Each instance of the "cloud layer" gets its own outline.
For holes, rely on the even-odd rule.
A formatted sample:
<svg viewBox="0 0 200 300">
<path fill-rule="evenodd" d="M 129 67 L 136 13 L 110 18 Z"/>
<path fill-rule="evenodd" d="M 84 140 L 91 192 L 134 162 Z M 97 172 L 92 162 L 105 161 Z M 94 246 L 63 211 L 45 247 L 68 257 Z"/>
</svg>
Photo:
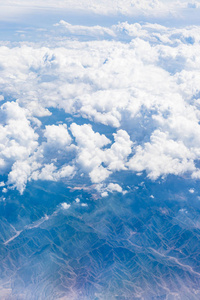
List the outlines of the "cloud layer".
<svg viewBox="0 0 200 300">
<path fill-rule="evenodd" d="M 98 1 L 96 0 L 88 1 L 90 0 L 82 1 L 84 0 L 79 0 L 75 2 L 71 0 L 56 1 L 49 0 L 45 1 L 33 0 L 29 1 L 19 0 L 9 0 L 6 2 L 0 1 L 1 6 L 24 8 L 22 9 L 35 8 L 41 8 L 46 9 L 50 8 L 59 9 L 66 9 L 70 11 L 78 10 L 84 12 L 91 12 L 104 15 L 113 14 L 118 14 L 120 13 L 125 15 L 146 14 L 150 14 L 155 15 L 159 13 L 166 14 L 164 13 L 175 12 L 181 9 L 197 9 L 200 5 L 200 1 L 196 0 L 196 1 L 185 0 L 181 1 L 163 0 L 117 0 L 118 1 L 106 0 L 108 1 L 102 0 Z"/>
<path fill-rule="evenodd" d="M 74 176 L 89 176 L 92 183 L 99 184 L 108 179 L 111 174 L 122 171 L 144 172 L 153 180 L 169 174 L 181 175 L 187 173 L 197 180 L 200 176 L 198 165 L 200 153 L 200 90 L 199 86 L 200 76 L 199 44 L 200 38 L 198 25 L 180 29 L 170 28 L 154 24 L 139 24 L 119 23 L 108 28 L 103 27 L 74 26 L 62 20 L 54 28 L 55 36 L 51 36 L 51 41 L 46 34 L 46 42 L 3 45 L 0 48 L 1 132 L 0 139 L 0 173 L 8 176 L 8 187 L 16 187 L 22 194 L 28 180 L 69 180 Z"/>
</svg>

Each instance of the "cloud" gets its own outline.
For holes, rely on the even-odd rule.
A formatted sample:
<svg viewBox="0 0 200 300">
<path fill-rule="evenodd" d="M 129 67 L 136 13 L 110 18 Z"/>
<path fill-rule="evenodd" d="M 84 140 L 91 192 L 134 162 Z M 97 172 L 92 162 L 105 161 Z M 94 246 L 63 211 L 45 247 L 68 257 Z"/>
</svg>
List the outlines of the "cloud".
<svg viewBox="0 0 200 300">
<path fill-rule="evenodd" d="M 59 21 L 61 22 L 55 24 L 54 26 L 58 26 L 62 28 L 64 34 L 76 36 L 91 36 L 95 37 L 100 36 L 115 36 L 115 35 L 112 29 L 105 27 L 100 26 L 98 25 L 94 26 L 72 25 L 71 24 L 66 22 L 63 20 Z"/>
<path fill-rule="evenodd" d="M 125 165 L 127 158 L 131 152 L 132 143 L 129 136 L 127 132 L 123 130 L 119 130 L 114 136 L 114 142 L 109 149 L 104 147 L 108 145 L 112 142 L 104 135 L 100 135 L 98 132 L 94 132 L 91 126 L 85 124 L 81 126 L 73 123 L 70 128 L 75 139 L 77 144 L 77 150 L 78 154 L 76 160 L 83 170 L 88 172 L 92 182 L 97 183 L 104 181 L 112 172 L 126 169 Z"/>
<path fill-rule="evenodd" d="M 20 0 L 7 0 L 6 3 L 2 1 L 2 13 L 1 18 L 3 18 L 3 13 L 9 17 L 15 18 L 17 15 L 22 17 L 23 14 L 32 13 L 36 11 L 46 11 L 52 14 L 52 10 L 56 11 L 60 11 L 83 14 L 87 13 L 88 14 L 106 15 L 109 16 L 115 15 L 136 16 L 159 16 L 170 17 L 170 15 L 177 17 L 183 17 L 184 13 L 181 11 L 185 9 L 190 10 L 194 10 L 199 8 L 199 1 L 192 1 L 184 0 L 180 1 L 164 0 L 118 0 L 114 2 L 111 0 L 99 0 L 101 1 L 93 0 L 92 2 L 88 0 L 79 0 L 75 2 L 71 0 L 56 1 L 50 0 L 45 1 L 33 0 L 28 1 Z"/>
<path fill-rule="evenodd" d="M 71 205 L 66 203 L 67 202 L 62 202 L 64 203 L 61 203 L 62 208 L 65 209 L 69 209 Z"/>
<path fill-rule="evenodd" d="M 104 152 L 102 148 L 110 143 L 110 141 L 105 135 L 101 135 L 97 132 L 93 131 L 91 126 L 86 124 L 80 126 L 74 123 L 70 127 L 71 132 L 75 138 L 77 145 L 77 156 L 76 161 L 79 165 L 84 171 L 88 172 L 91 179 L 94 183 L 100 182 L 104 180 L 109 176 L 110 172 L 105 168 L 101 165 L 104 159 Z"/>
<path fill-rule="evenodd" d="M 35 132 L 31 126 L 30 122 L 27 118 L 27 111 L 23 108 L 19 106 L 17 102 L 5 102 L 1 107 L 0 114 L 1 118 L 0 129 L 1 133 L 0 134 L 0 162 L 1 168 L 0 172 L 3 174 L 4 172 L 9 170 L 11 166 L 15 161 L 25 159 L 27 158 L 34 152 L 38 145 L 37 138 L 38 140 L 38 136 Z"/>
<path fill-rule="evenodd" d="M 109 176 L 121 171 L 144 172 L 153 180 L 169 174 L 181 175 L 189 172 L 193 178 L 200 178 L 200 172 L 197 163 L 200 157 L 200 90 L 199 86 L 200 72 L 199 48 L 200 35 L 198 26 L 179 28 L 169 28 L 156 24 L 138 24 L 120 23 L 107 28 L 72 25 L 61 21 L 62 26 L 75 37 L 70 39 L 58 35 L 50 40 L 35 44 L 26 43 L 0 46 L 0 85 L 2 97 L 0 113 L 0 166 L 1 174 L 8 174 L 8 184 L 23 192 L 28 180 L 69 180 L 74 174 L 78 176 L 82 173 L 96 184 L 106 181 Z M 92 39 L 85 41 L 78 37 L 79 32 L 85 35 L 93 35 Z M 60 111 L 68 120 L 61 117 Z"/>
<path fill-rule="evenodd" d="M 111 193 L 116 192 L 124 194 L 128 193 L 126 192 L 128 191 L 124 191 L 120 185 L 116 183 L 109 183 L 108 185 L 101 183 L 100 183 L 96 185 L 96 188 L 99 193 L 101 193 L 102 198 L 103 197 L 107 197 L 108 196 L 108 192 Z"/>
<path fill-rule="evenodd" d="M 31 172 L 31 169 L 29 164 L 25 161 L 17 161 L 13 164 L 12 169 L 8 176 L 8 180 L 7 184 L 12 186 L 12 188 L 17 188 L 21 195 L 22 194 L 26 186 L 27 180 Z"/>
<path fill-rule="evenodd" d="M 59 169 L 52 163 L 48 164 L 44 164 L 41 169 L 41 165 L 40 168 L 36 169 L 36 171 L 32 172 L 32 174 L 29 178 L 29 180 L 43 180 L 54 181 L 58 181 L 61 179 L 69 177 L 71 178 L 74 176 L 75 172 L 75 167 L 70 165 L 64 165 Z"/>
<path fill-rule="evenodd" d="M 22 195 L 26 187 L 27 181 L 35 180 L 52 181 L 58 181 L 62 179 L 70 178 L 70 179 L 74 176 L 75 172 L 75 167 L 70 165 L 63 165 L 59 170 L 53 163 L 49 164 L 46 164 L 42 165 L 38 163 L 35 162 L 31 164 L 30 161 L 26 160 L 28 161 L 18 161 L 13 164 L 12 169 L 9 174 L 8 177 L 7 185 L 11 188 L 17 188 L 17 189 Z"/>
<path fill-rule="evenodd" d="M 183 174 L 187 172 L 193 172 L 195 169 L 194 159 L 195 157 L 193 153 L 180 141 L 174 141 L 168 137 L 167 133 L 162 132 L 159 130 L 155 130 L 151 136 L 150 142 L 144 144 L 144 147 L 138 146 L 137 145 L 135 154 L 130 160 L 128 164 L 130 169 L 137 172 L 146 171 L 148 175 L 148 177 L 154 180 L 161 176 L 165 176 L 169 174 L 179 175 Z"/>
<path fill-rule="evenodd" d="M 120 185 L 118 184 L 110 183 L 107 188 L 107 190 L 111 192 L 116 191 L 120 193 L 122 193 L 123 190 L 122 189 Z"/>
<path fill-rule="evenodd" d="M 108 178 L 111 173 L 110 171 L 105 168 L 101 165 L 97 165 L 99 166 L 94 167 L 90 173 L 89 174 L 90 178 L 93 184 L 94 183 L 98 183 L 103 181 Z"/>
<path fill-rule="evenodd" d="M 117 0 L 115 3 L 111 0 L 106 1 L 104 0 L 99 1 L 95 0 L 91 2 L 89 0 L 83 1 L 84 0 L 79 0 L 75 3 L 71 0 L 58 1 L 55 5 L 55 2 L 51 0 L 45 1 L 32 1 L 27 2 L 22 0 L 8 0 L 7 2 L 2 4 L 8 8 L 15 7 L 28 10 L 36 8 L 41 9 L 39 8 L 44 8 L 48 9 L 49 8 L 60 9 L 72 11 L 88 12 L 92 12 L 98 14 L 102 14 L 104 15 L 121 13 L 127 15 L 134 15 L 139 12 L 142 13 L 150 13 L 154 14 L 155 9 L 157 11 L 163 9 L 167 9 L 161 1 L 155 0 L 143 0 L 139 1 L 135 0 Z"/>
<path fill-rule="evenodd" d="M 87 124 L 81 125 L 82 126 L 75 124 L 77 123 L 72 123 L 70 127 L 70 129 L 72 133 L 75 138 L 78 145 L 84 148 L 88 148 L 92 150 L 92 149 L 101 148 L 109 144 L 110 142 L 110 140 L 104 135 L 99 134 L 99 132 L 94 132 L 91 125 Z"/>
<path fill-rule="evenodd" d="M 130 137 L 126 131 L 124 130 L 118 130 L 116 134 L 112 134 L 114 135 L 114 139 L 115 141 L 110 148 L 105 151 L 105 156 L 104 163 L 108 164 L 108 169 L 114 171 L 126 170 L 126 164 L 128 157 L 132 152 L 132 147 L 133 143 L 130 139 Z"/>
<path fill-rule="evenodd" d="M 45 127 L 44 137 L 47 139 L 47 143 L 48 147 L 62 148 L 70 145 L 72 140 L 68 132 L 66 124 L 61 124 L 57 125 L 49 125 Z"/>
</svg>

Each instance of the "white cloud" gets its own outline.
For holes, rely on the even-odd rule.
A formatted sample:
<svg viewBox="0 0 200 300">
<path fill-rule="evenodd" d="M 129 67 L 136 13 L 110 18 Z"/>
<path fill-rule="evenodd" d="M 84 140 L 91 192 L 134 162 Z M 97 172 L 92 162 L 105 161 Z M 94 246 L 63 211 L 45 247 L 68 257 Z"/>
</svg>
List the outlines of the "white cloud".
<svg viewBox="0 0 200 300">
<path fill-rule="evenodd" d="M 145 172 L 153 179 L 170 174 L 180 175 L 189 172 L 193 178 L 200 178 L 200 172 L 196 164 L 200 157 L 200 90 L 199 86 L 200 76 L 199 44 L 200 36 L 198 26 L 176 29 L 148 23 L 143 25 L 123 23 L 106 28 L 102 27 L 75 26 L 61 22 L 63 27 L 72 33 L 77 40 L 70 40 L 58 36 L 47 41 L 45 45 L 25 43 L 16 45 L 0 47 L 0 86 L 5 102 L 1 105 L 0 132 L 0 166 L 1 174 L 8 174 L 8 184 L 17 187 L 22 193 L 28 180 L 61 180 L 72 177 L 75 172 L 89 175 L 92 182 L 97 184 L 105 180 L 116 171 L 127 170 L 138 173 Z M 73 122 L 68 128 L 66 124 L 54 124 L 54 117 L 59 115 L 60 109 L 72 118 Z M 101 133 L 93 126 L 87 124 L 77 125 L 75 117 L 82 117 L 96 124 L 96 128 L 100 128 Z M 78 40 L 78 32 L 93 35 L 93 40 L 85 42 Z M 114 142 L 105 135 L 112 130 Z M 112 40 L 103 40 L 106 34 L 112 36 Z M 8 102 L 8 96 L 17 100 Z M 45 127 L 43 123 L 44 119 L 49 121 Z M 99 40 L 95 40 L 95 32 Z"/>
<path fill-rule="evenodd" d="M 17 188 L 20 193 L 21 194 L 22 194 L 26 186 L 27 181 L 29 176 L 31 172 L 31 168 L 29 164 L 25 161 L 26 162 L 20 161 L 16 161 L 13 166 L 11 171 L 8 176 L 8 183 L 10 186 L 11 184 L 13 188 Z"/>
<path fill-rule="evenodd" d="M 109 144 L 110 142 L 110 140 L 104 135 L 99 134 L 98 132 L 94 132 L 91 125 L 85 124 L 81 126 L 76 124 L 77 123 L 72 123 L 70 127 L 70 129 L 72 133 L 75 138 L 78 145 L 84 148 L 90 148 L 91 150 L 97 148 L 101 148 Z"/>
<path fill-rule="evenodd" d="M 154 180 L 163 175 L 173 174 L 178 175 L 184 174 L 186 172 L 193 172 L 195 169 L 194 161 L 195 155 L 184 145 L 182 141 L 175 141 L 169 138 L 168 134 L 160 131 L 161 130 L 155 130 L 151 136 L 150 142 L 145 143 L 143 147 L 137 145 L 135 154 L 130 160 L 128 164 L 130 169 L 135 171 L 140 172 L 145 170 L 150 178 Z"/>
<path fill-rule="evenodd" d="M 114 139 L 115 141 L 110 148 L 105 151 L 105 157 L 104 162 L 108 165 L 108 169 L 114 171 L 118 171 L 127 169 L 125 165 L 129 155 L 131 154 L 132 150 L 132 146 L 133 142 L 130 140 L 130 136 L 128 134 L 125 130 L 118 130 L 116 134 L 114 134 Z"/>
<path fill-rule="evenodd" d="M 61 203 L 62 208 L 65 209 L 69 209 L 71 205 L 66 203 L 67 202 L 62 202 L 64 203 Z"/>
<path fill-rule="evenodd" d="M 102 192 L 101 195 L 103 197 L 107 197 L 108 196 L 108 192 L 104 191 L 106 192 Z"/>
<path fill-rule="evenodd" d="M 65 34 L 81 36 L 95 36 L 93 37 L 102 36 L 107 36 L 105 35 L 111 36 L 115 36 L 115 35 L 112 29 L 105 27 L 100 26 L 98 25 L 94 26 L 90 26 L 72 25 L 64 21 L 65 20 L 61 20 L 60 22 L 54 25 L 55 26 L 60 26 Z"/>
<path fill-rule="evenodd" d="M 91 126 L 86 124 L 81 126 L 73 123 L 70 128 L 75 138 L 77 144 L 77 148 L 78 154 L 76 160 L 83 170 L 89 173 L 90 178 L 93 183 L 98 183 L 103 181 L 114 171 L 126 170 L 125 164 L 127 159 L 131 152 L 132 143 L 129 136 L 126 131 L 122 130 L 117 131 L 114 137 L 115 142 L 108 148 L 103 149 L 103 147 L 108 145 L 111 141 L 105 136 L 93 131 Z M 106 167 L 102 165 L 104 163 Z"/>
<path fill-rule="evenodd" d="M 47 109 L 45 109 L 40 103 L 39 104 L 37 100 L 33 101 L 30 100 L 27 104 L 27 108 L 31 113 L 32 116 L 41 117 L 47 116 L 51 116 L 51 112 Z"/>
<path fill-rule="evenodd" d="M 49 125 L 45 127 L 44 137 L 47 139 L 47 144 L 49 147 L 53 147 L 60 148 L 65 147 L 71 144 L 71 138 L 68 132 L 66 124 L 59 124 L 58 126 L 56 125 Z"/>
<path fill-rule="evenodd" d="M 26 159 L 34 152 L 38 145 L 37 138 L 38 140 L 38 135 L 34 131 L 27 117 L 27 113 L 25 109 L 21 107 L 15 102 L 5 102 L 1 107 L 1 112 L 0 110 L 1 117 L 0 132 L 0 165 L 2 169 L 0 171 L 2 174 L 5 170 L 9 170 L 14 162 L 18 160 Z"/>
<path fill-rule="evenodd" d="M 102 197 L 107 197 L 109 195 L 108 192 L 111 193 L 116 192 L 124 194 L 128 193 L 127 192 L 127 191 L 122 189 L 122 188 L 119 184 L 115 183 L 110 183 L 107 185 L 104 183 L 100 183 L 96 185 L 96 190 L 100 193 Z"/>
<path fill-rule="evenodd" d="M 107 188 L 107 190 L 111 192 L 116 191 L 120 193 L 122 193 L 123 190 L 122 189 L 120 185 L 118 184 L 110 183 Z"/>
<path fill-rule="evenodd" d="M 104 152 L 101 148 L 105 146 L 111 142 L 105 135 L 101 135 L 97 132 L 95 133 L 90 125 L 85 124 L 81 126 L 77 125 L 78 124 L 73 123 L 70 127 L 72 133 L 75 138 L 76 142 L 78 146 L 77 150 L 78 152 L 76 162 L 80 165 L 82 169 L 89 173 L 91 180 L 95 183 L 100 182 L 104 180 L 109 176 L 110 172 L 100 164 L 103 162 Z"/>
<path fill-rule="evenodd" d="M 107 178 L 108 178 L 111 173 L 110 171 L 103 167 L 104 166 L 99 165 L 92 169 L 92 170 L 89 174 L 90 177 L 92 182 L 94 183 L 98 183 L 103 181 Z"/>
<path fill-rule="evenodd" d="M 61 179 L 59 178 L 73 177 L 73 176 L 75 173 L 75 167 L 73 166 L 68 165 L 64 165 L 61 169 L 58 170 L 57 175 L 58 179 L 57 180 Z"/>
<path fill-rule="evenodd" d="M 74 166 L 66 165 L 59 169 L 52 163 L 50 164 L 45 164 L 42 168 L 41 170 L 37 170 L 34 172 L 32 174 L 30 178 L 30 179 L 37 180 L 42 180 L 57 181 L 63 178 L 71 177 L 75 174 L 75 170 Z"/>
</svg>

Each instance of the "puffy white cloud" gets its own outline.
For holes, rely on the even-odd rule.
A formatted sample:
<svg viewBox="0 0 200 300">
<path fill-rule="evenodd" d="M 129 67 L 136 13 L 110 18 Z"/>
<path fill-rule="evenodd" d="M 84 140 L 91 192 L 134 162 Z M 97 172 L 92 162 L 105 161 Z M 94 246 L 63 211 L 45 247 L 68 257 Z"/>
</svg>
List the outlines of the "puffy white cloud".
<svg viewBox="0 0 200 300">
<path fill-rule="evenodd" d="M 71 205 L 66 203 L 67 202 L 62 202 L 64 203 L 61 203 L 62 208 L 65 209 L 69 209 Z"/>
<path fill-rule="evenodd" d="M 116 171 L 129 170 L 136 172 L 146 171 L 149 177 L 153 179 L 170 174 L 180 175 L 188 171 L 195 178 L 200 178 L 200 172 L 196 164 L 200 157 L 200 90 L 199 86 L 200 76 L 199 44 L 200 36 L 198 26 L 176 29 L 148 23 L 143 25 L 122 23 L 107 28 L 103 27 L 73 26 L 62 21 L 55 29 L 61 27 L 72 35 L 72 41 L 62 36 L 43 42 L 43 46 L 36 44 L 9 45 L 0 47 L 0 87 L 4 100 L 1 105 L 0 140 L 0 168 L 2 174 L 8 174 L 8 183 L 18 188 L 22 192 L 28 180 L 63 180 L 72 176 L 76 170 L 88 175 L 93 183 L 103 182 L 110 175 Z M 70 116 L 73 122 L 70 126 L 54 123 L 54 114 L 59 116 L 59 110 L 64 110 L 66 117 Z M 101 134 L 89 124 L 77 125 L 75 117 L 82 117 L 96 124 L 96 128 L 100 128 Z M 78 39 L 78 33 L 93 36 L 86 42 Z M 113 133 L 114 142 L 106 136 L 108 131 Z M 49 121 L 47 126 L 43 126 L 43 117 Z M 17 101 L 8 101 L 8 96 Z"/>
<path fill-rule="evenodd" d="M 102 135 L 97 132 L 94 132 L 91 125 L 87 124 L 85 124 L 81 126 L 76 124 L 77 123 L 72 123 L 70 127 L 70 129 L 72 133 L 75 138 L 78 145 L 82 147 L 86 147 L 91 149 L 95 149 L 96 147 L 101 148 L 107 145 L 111 142 L 105 135 Z"/>
<path fill-rule="evenodd" d="M 0 164 L 1 168 L 0 172 L 5 172 L 5 170 L 9 170 L 14 162 L 18 160 L 26 159 L 34 152 L 38 145 L 37 138 L 38 140 L 38 135 L 36 134 L 31 126 L 30 122 L 27 118 L 27 111 L 23 108 L 19 106 L 17 102 L 6 102 L 1 106 L 0 115 L 1 113 L 0 136 Z"/>
<path fill-rule="evenodd" d="M 124 191 L 120 185 L 116 183 L 109 183 L 108 185 L 101 183 L 100 183 L 96 185 L 96 190 L 100 193 L 102 197 L 106 197 L 108 196 L 108 192 L 111 193 L 116 192 L 124 194 L 128 193 L 126 192 L 128 191 Z"/>
<path fill-rule="evenodd" d="M 57 175 L 58 179 L 56 180 L 59 180 L 61 178 L 72 177 L 75 173 L 75 167 L 73 166 L 68 165 L 64 165 L 61 169 L 58 170 Z"/>
<path fill-rule="evenodd" d="M 195 155 L 184 145 L 182 141 L 175 141 L 169 138 L 168 134 L 160 131 L 161 130 L 155 130 L 151 136 L 150 142 L 145 143 L 143 147 L 137 145 L 135 154 L 130 160 L 128 164 L 130 169 L 139 172 L 146 170 L 148 177 L 154 180 L 160 177 L 158 176 L 171 174 L 180 175 L 186 172 L 193 172 L 195 169 L 194 161 Z"/>
<path fill-rule="evenodd" d="M 110 171 L 103 167 L 104 166 L 99 165 L 92 169 L 92 170 L 89 174 L 90 177 L 92 182 L 94 183 L 98 183 L 103 181 L 107 178 L 108 178 L 111 173 Z"/>
<path fill-rule="evenodd" d="M 7 185 L 11 188 L 17 188 L 17 189 L 21 194 L 23 193 L 27 183 L 27 181 L 36 180 L 40 180 L 57 181 L 68 178 L 68 179 L 73 177 L 75 173 L 75 167 L 70 165 L 64 165 L 60 168 L 57 168 L 53 163 L 47 164 L 41 164 L 34 161 L 32 163 L 30 158 L 29 160 L 23 161 L 17 161 L 13 164 L 12 169 L 9 174 L 8 177 Z"/>
<path fill-rule="evenodd" d="M 122 193 L 123 190 L 122 189 L 120 185 L 118 184 L 110 183 L 107 188 L 107 190 L 111 192 L 116 191 L 120 193 Z"/>
<path fill-rule="evenodd" d="M 45 127 L 44 137 L 47 139 L 47 144 L 49 147 L 53 147 L 60 148 L 68 146 L 71 142 L 71 138 L 68 132 L 66 124 L 59 124 L 58 126 L 56 125 L 49 125 Z"/>
<path fill-rule="evenodd" d="M 132 146 L 133 142 L 130 140 L 130 136 L 128 134 L 125 130 L 118 130 L 116 134 L 114 134 L 114 139 L 115 141 L 110 148 L 105 151 L 105 157 L 104 162 L 108 165 L 108 169 L 114 171 L 118 171 L 127 169 L 125 165 L 129 155 L 131 154 L 132 150 Z"/>
<path fill-rule="evenodd" d="M 45 109 L 40 103 L 39 104 L 37 100 L 33 101 L 30 100 L 27 104 L 27 110 L 31 112 L 31 116 L 42 117 L 46 116 L 50 116 L 51 114 L 51 112 L 47 109 Z"/>
<path fill-rule="evenodd" d="M 108 196 L 108 192 L 104 191 L 106 192 L 102 192 L 101 195 L 103 197 L 107 197 Z"/>
<path fill-rule="evenodd" d="M 13 188 L 17 188 L 20 193 L 22 194 L 26 186 L 27 181 L 29 176 L 31 172 L 31 168 L 29 164 L 25 161 L 16 161 L 13 166 L 11 171 L 8 176 L 8 184 L 13 186 L 11 187 Z"/>
<path fill-rule="evenodd" d="M 113 171 L 117 171 L 126 169 L 125 165 L 127 158 L 131 152 L 132 143 L 129 136 L 127 132 L 123 130 L 119 130 L 114 136 L 114 142 L 110 148 L 102 148 L 111 142 L 105 135 L 101 135 L 97 132 L 94 132 L 91 126 L 85 124 L 81 126 L 73 123 L 70 128 L 75 138 L 77 145 L 77 149 L 78 153 L 77 155 L 76 162 L 80 165 L 82 169 L 89 173 L 90 178 L 93 183 L 98 183 L 104 181 Z M 101 165 L 104 164 L 105 166 Z"/>
<path fill-rule="evenodd" d="M 43 142 L 40 146 L 37 141 L 38 137 L 31 126 L 27 118 L 28 114 L 26 110 L 20 108 L 18 104 L 14 102 L 6 102 L 1 108 L 3 118 L 6 125 L 2 126 L 1 137 L 2 144 L 1 149 L 0 157 L 2 157 L 2 174 L 5 168 L 12 168 L 8 175 L 8 180 L 7 184 L 12 187 L 16 187 L 22 195 L 28 180 L 48 180 L 57 181 L 68 177 L 72 177 L 75 171 L 74 167 L 69 165 L 64 165 L 59 169 L 52 163 L 46 164 L 45 161 L 49 160 L 48 155 L 44 150 L 48 148 L 54 148 L 56 152 L 58 149 L 65 148 L 71 143 L 71 138 L 67 130 L 66 125 L 58 125 L 46 126 L 44 133 L 47 142 Z"/>
<path fill-rule="evenodd" d="M 77 149 L 78 153 L 77 156 L 76 161 L 81 167 L 85 171 L 89 173 L 91 180 L 95 183 L 100 182 L 104 180 L 109 176 L 110 172 L 105 168 L 101 165 L 104 159 L 104 152 L 101 148 L 109 144 L 110 140 L 104 135 L 101 135 L 97 132 L 93 131 L 91 126 L 86 124 L 80 126 L 74 123 L 70 127 L 72 133 L 75 138 L 77 145 Z"/>
<path fill-rule="evenodd" d="M 37 180 L 42 180 L 57 181 L 63 178 L 71 177 L 75 174 L 75 170 L 74 166 L 66 165 L 59 169 L 52 163 L 50 164 L 46 164 L 39 170 L 34 171 L 31 176 L 30 179 Z"/>
</svg>

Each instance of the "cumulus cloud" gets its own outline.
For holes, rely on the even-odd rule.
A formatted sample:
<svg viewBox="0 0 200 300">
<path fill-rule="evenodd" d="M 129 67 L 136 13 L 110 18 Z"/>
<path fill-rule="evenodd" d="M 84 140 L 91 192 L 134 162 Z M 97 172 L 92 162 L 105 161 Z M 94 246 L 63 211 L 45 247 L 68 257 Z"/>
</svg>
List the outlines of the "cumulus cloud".
<svg viewBox="0 0 200 300">
<path fill-rule="evenodd" d="M 55 29 L 61 26 L 75 37 L 70 40 L 62 37 L 46 41 L 46 45 L 27 43 L 0 47 L 0 88 L 3 96 L 0 112 L 0 166 L 1 174 L 8 174 L 8 185 L 18 188 L 22 194 L 28 180 L 59 180 L 70 179 L 76 172 L 88 175 L 93 183 L 97 184 L 103 182 L 113 173 L 127 170 L 138 173 L 145 172 L 153 180 L 169 174 L 181 175 L 189 172 L 193 178 L 200 178 L 200 171 L 196 163 L 200 158 L 200 90 L 199 86 L 200 74 L 199 45 L 200 37 L 198 25 L 179 29 L 166 27 L 156 24 L 136 24 L 122 23 L 106 28 L 71 25 L 62 21 Z M 60 111 L 73 121 L 62 120 L 61 125 L 54 120 Z M 93 35 L 93 39 L 87 41 L 77 40 L 79 32 L 85 35 Z M 97 41 L 94 37 L 97 32 Z"/>
<path fill-rule="evenodd" d="M 107 190 L 111 192 L 116 191 L 120 193 L 122 193 L 123 190 L 122 189 L 120 185 L 118 184 L 110 183 L 107 188 Z"/>
<path fill-rule="evenodd" d="M 195 169 L 194 158 L 194 154 L 180 141 L 175 141 L 169 138 L 167 134 L 158 130 L 157 130 L 151 135 L 150 142 L 144 143 L 144 147 L 138 146 L 137 145 L 135 154 L 130 160 L 128 164 L 130 169 L 139 172 L 146 170 L 148 177 L 154 180 L 162 175 L 164 176 L 170 174 L 180 175 L 186 172 L 193 172 Z"/>
<path fill-rule="evenodd" d="M 47 145 L 50 147 L 62 148 L 67 146 L 70 145 L 71 141 L 71 138 L 68 132 L 66 124 L 61 124 L 57 125 L 49 125 L 45 127 L 44 137 L 47 139 Z"/>
<path fill-rule="evenodd" d="M 96 188 L 99 193 L 101 193 L 102 198 L 103 197 L 107 197 L 108 195 L 108 193 L 118 192 L 119 193 L 125 194 L 128 192 L 124 190 L 123 190 L 121 186 L 119 184 L 115 183 L 110 183 L 107 185 L 101 183 L 96 185 Z"/>
<path fill-rule="evenodd" d="M 62 202 L 64 203 L 61 203 L 62 208 L 65 209 L 69 209 L 71 205 L 66 203 L 67 202 Z"/>
<path fill-rule="evenodd" d="M 20 193 L 21 194 L 22 194 L 26 186 L 27 180 L 31 172 L 31 168 L 29 164 L 25 161 L 17 161 L 13 164 L 12 169 L 8 176 L 8 180 L 7 184 L 11 185 L 13 189 L 14 188 L 17 188 Z"/>
<path fill-rule="evenodd" d="M 52 163 L 49 164 L 46 164 L 41 168 L 40 169 L 33 172 L 29 179 L 38 180 L 39 180 L 58 181 L 63 178 L 71 177 L 75 174 L 75 170 L 74 166 L 66 165 L 63 166 L 59 169 Z"/>
<path fill-rule="evenodd" d="M 100 182 L 104 180 L 109 176 L 110 172 L 100 164 L 103 162 L 104 152 L 102 148 L 110 143 L 110 141 L 105 135 L 101 135 L 97 132 L 94 132 L 91 126 L 86 124 L 80 126 L 74 123 L 70 127 L 72 133 L 75 138 L 77 145 L 77 152 L 78 152 L 77 156 L 76 161 L 84 171 L 88 172 L 93 183 Z"/>
<path fill-rule="evenodd" d="M 114 134 L 114 139 L 115 141 L 110 148 L 105 151 L 105 158 L 104 162 L 108 165 L 108 169 L 114 171 L 118 171 L 127 169 L 126 168 L 126 163 L 129 155 L 131 155 L 133 142 L 130 140 L 130 136 L 128 134 L 125 130 L 118 130 L 116 134 Z"/>
<path fill-rule="evenodd" d="M 89 149 L 101 148 L 109 144 L 110 142 L 110 140 L 104 135 L 99 134 L 99 132 L 94 132 L 91 125 L 87 124 L 81 125 L 82 126 L 75 124 L 77 123 L 72 123 L 70 127 L 70 129 L 72 133 L 75 138 L 78 145 L 84 148 L 91 148 Z"/>
<path fill-rule="evenodd" d="M 56 149 L 55 151 L 70 145 L 71 141 L 71 138 L 67 130 L 67 125 L 58 125 L 46 126 L 44 133 L 44 137 L 48 140 L 39 146 L 38 140 L 38 136 L 33 129 L 29 120 L 30 112 L 24 108 L 20 107 L 18 103 L 13 101 L 4 103 L 1 107 L 1 118 L 2 124 L 0 124 L 1 129 L 0 140 L 1 144 L 0 145 L 1 152 L 0 153 L 1 173 L 9 172 L 7 184 L 18 189 L 20 193 L 23 193 L 28 180 L 50 180 L 57 181 L 60 179 L 73 176 L 74 172 L 74 166 L 64 165 L 59 169 L 52 164 L 47 164 L 43 165 L 48 158 L 43 157 L 45 153 L 44 151 L 47 147 Z"/>
<path fill-rule="evenodd" d="M 0 113 L 1 117 L 0 130 L 0 164 L 1 168 L 0 172 L 3 173 L 9 170 L 14 162 L 18 160 L 23 160 L 21 159 L 27 158 L 34 152 L 38 145 L 37 138 L 38 140 L 38 136 L 35 132 L 31 126 L 30 122 L 27 118 L 27 113 L 25 109 L 21 107 L 15 102 L 5 102 L 1 107 Z"/>
<path fill-rule="evenodd" d="M 10 188 L 17 188 L 21 195 L 23 193 L 27 183 L 27 181 L 35 180 L 52 181 L 57 181 L 68 178 L 68 179 L 73 177 L 75 173 L 75 167 L 70 165 L 64 165 L 60 168 L 57 168 L 53 163 L 47 164 L 42 165 L 42 164 L 35 162 L 31 163 L 31 162 L 27 160 L 28 161 L 18 161 L 13 164 L 12 169 L 9 174 L 7 184 L 8 184 Z"/>
<path fill-rule="evenodd" d="M 127 158 L 131 152 L 132 142 L 127 132 L 123 130 L 119 130 L 116 134 L 114 132 L 114 142 L 110 147 L 104 148 L 112 142 L 104 135 L 100 135 L 98 132 L 94 132 L 91 126 L 85 124 L 81 126 L 73 123 L 70 128 L 75 138 L 77 144 L 77 148 L 78 154 L 76 160 L 83 170 L 87 171 L 93 183 L 98 183 L 103 181 L 114 171 L 118 171 L 126 169 L 125 165 Z"/>
</svg>

